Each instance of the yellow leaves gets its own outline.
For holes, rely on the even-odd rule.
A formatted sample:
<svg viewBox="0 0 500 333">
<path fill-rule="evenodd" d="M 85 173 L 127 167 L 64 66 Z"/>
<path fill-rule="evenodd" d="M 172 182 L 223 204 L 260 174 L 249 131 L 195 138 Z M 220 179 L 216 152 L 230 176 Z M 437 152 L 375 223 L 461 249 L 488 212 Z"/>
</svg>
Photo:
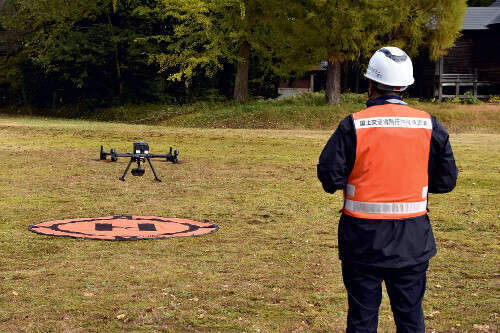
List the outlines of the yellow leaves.
<svg viewBox="0 0 500 333">
<path fill-rule="evenodd" d="M 120 314 L 116 316 L 116 319 L 121 320 L 123 323 L 128 324 L 126 323 L 130 322 L 130 318 L 125 315 L 127 314 Z"/>
<path fill-rule="evenodd" d="M 473 327 L 475 329 L 484 332 L 494 332 L 496 331 L 495 327 L 486 324 L 480 325 L 482 324 L 474 324 Z"/>
<path fill-rule="evenodd" d="M 242 20 L 244 20 L 246 15 L 246 11 L 245 4 L 242 2 L 240 2 L 240 16 Z"/>
<path fill-rule="evenodd" d="M 183 75 L 183 73 L 179 72 L 172 74 L 169 76 L 169 80 L 176 81 L 182 81 Z"/>
<path fill-rule="evenodd" d="M 346 54 L 340 53 L 336 53 L 334 54 L 328 54 L 328 61 L 333 63 L 334 62 L 343 62 L 347 58 Z"/>
<path fill-rule="evenodd" d="M 436 315 L 440 314 L 440 311 L 433 311 L 429 314 L 425 315 L 425 319 L 429 319 L 427 320 L 433 319 Z"/>
</svg>

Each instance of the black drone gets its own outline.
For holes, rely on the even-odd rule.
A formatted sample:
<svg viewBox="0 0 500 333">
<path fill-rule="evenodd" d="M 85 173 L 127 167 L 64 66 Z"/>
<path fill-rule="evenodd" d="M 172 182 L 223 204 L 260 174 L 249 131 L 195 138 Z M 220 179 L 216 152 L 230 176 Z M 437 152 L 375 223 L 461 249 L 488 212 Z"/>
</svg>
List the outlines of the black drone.
<svg viewBox="0 0 500 333">
<path fill-rule="evenodd" d="M 101 145 L 100 154 L 100 160 L 106 160 L 109 154 L 112 162 L 117 162 L 118 157 L 130 157 L 130 161 L 123 174 L 119 179 L 125 182 L 125 177 L 132 163 L 135 162 L 137 163 L 137 168 L 133 168 L 131 172 L 133 176 L 143 176 L 145 172 L 145 169 L 141 167 L 141 163 L 148 162 L 154 174 L 156 181 L 161 182 L 161 179 L 159 179 L 150 159 L 153 158 L 165 158 L 167 162 L 178 163 L 178 157 L 179 153 L 178 149 L 172 152 L 172 147 L 170 147 L 170 152 L 167 154 L 149 154 L 149 147 L 148 143 L 144 142 L 134 142 L 133 147 L 134 153 L 117 153 L 115 149 L 111 149 L 109 153 L 104 152 L 103 147 Z"/>
</svg>

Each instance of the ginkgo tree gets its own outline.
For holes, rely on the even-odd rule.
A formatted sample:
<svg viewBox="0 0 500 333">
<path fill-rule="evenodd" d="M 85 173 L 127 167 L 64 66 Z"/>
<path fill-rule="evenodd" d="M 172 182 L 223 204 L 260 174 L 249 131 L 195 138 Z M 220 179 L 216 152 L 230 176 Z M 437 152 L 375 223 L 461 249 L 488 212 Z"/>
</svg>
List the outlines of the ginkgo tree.
<svg viewBox="0 0 500 333">
<path fill-rule="evenodd" d="M 147 36 L 141 39 L 140 43 L 153 45 L 149 54 L 150 61 L 159 64 L 161 71 L 171 71 L 168 79 L 189 84 L 192 77 L 201 70 L 209 78 L 222 68 L 223 59 L 235 65 L 234 98 L 236 102 L 244 102 L 248 100 L 248 87 L 251 53 L 256 54 L 259 58 L 269 60 L 267 70 L 284 76 L 293 66 L 301 67 L 295 63 L 280 61 L 272 61 L 272 59 L 279 59 L 292 44 L 289 39 L 293 36 L 290 32 L 293 15 L 297 13 L 298 3 L 293 1 L 285 6 L 282 1 L 272 0 L 182 0 L 176 1 L 160 0 L 155 8 L 145 7 L 137 11 L 142 15 L 148 15 L 153 12 L 171 23 L 173 27 L 171 34 Z"/>
</svg>

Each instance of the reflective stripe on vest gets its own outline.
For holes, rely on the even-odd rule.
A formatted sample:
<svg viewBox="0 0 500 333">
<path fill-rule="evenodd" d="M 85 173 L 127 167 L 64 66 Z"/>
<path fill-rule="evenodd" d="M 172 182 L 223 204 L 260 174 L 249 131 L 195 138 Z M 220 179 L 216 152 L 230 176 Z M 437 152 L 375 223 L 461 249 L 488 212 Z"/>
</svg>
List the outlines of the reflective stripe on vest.
<svg viewBox="0 0 500 333">
<path fill-rule="evenodd" d="M 408 202 L 398 203 L 393 202 L 391 203 L 383 203 L 361 202 L 345 199 L 344 208 L 347 210 L 361 213 L 380 214 L 397 214 L 412 213 L 410 214 L 426 211 L 427 207 L 427 200 L 419 202 L 415 202 L 407 203 Z"/>
<path fill-rule="evenodd" d="M 352 114 L 356 133 L 356 157 L 352 172 L 349 176 L 344 194 L 345 198 L 343 212 L 354 217 L 376 219 L 398 219 L 419 216 L 427 213 L 428 163 L 432 130 L 432 123 L 430 115 L 423 111 L 413 109 L 405 105 L 388 104 L 369 107 L 365 110 Z"/>
</svg>

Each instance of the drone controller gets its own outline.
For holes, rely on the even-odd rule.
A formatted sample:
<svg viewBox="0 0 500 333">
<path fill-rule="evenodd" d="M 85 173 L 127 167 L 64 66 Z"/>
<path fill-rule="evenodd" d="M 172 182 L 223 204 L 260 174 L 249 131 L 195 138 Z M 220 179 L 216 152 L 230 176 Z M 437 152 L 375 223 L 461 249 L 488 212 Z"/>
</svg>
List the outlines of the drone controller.
<svg viewBox="0 0 500 333">
<path fill-rule="evenodd" d="M 178 163 L 179 150 L 172 151 L 172 147 L 170 147 L 170 152 L 167 154 L 150 154 L 149 150 L 149 146 L 147 142 L 134 142 L 133 147 L 133 153 L 117 153 L 115 149 L 111 149 L 109 153 L 104 152 L 103 147 L 101 145 L 100 156 L 100 160 L 106 160 L 108 155 L 110 156 L 112 162 L 116 162 L 118 159 L 118 157 L 130 157 L 129 163 L 123 174 L 119 179 L 125 182 L 125 176 L 129 169 L 132 163 L 137 163 L 137 168 L 133 168 L 131 172 L 133 176 L 143 176 L 145 172 L 145 169 L 141 167 L 141 163 L 148 162 L 152 170 L 155 177 L 155 180 L 161 182 L 161 179 L 157 175 L 150 158 L 165 158 L 167 162 Z"/>
</svg>

